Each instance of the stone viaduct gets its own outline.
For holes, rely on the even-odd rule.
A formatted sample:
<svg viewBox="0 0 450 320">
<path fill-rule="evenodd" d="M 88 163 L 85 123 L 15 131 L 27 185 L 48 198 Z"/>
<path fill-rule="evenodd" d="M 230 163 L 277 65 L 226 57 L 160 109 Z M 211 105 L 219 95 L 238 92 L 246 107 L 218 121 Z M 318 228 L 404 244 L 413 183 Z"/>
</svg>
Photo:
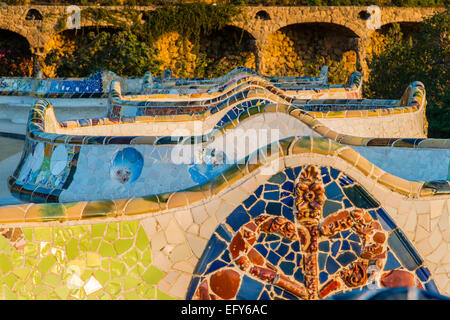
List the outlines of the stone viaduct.
<svg viewBox="0 0 450 320">
<path fill-rule="evenodd" d="M 442 8 L 426 8 L 384 7 L 379 8 L 367 7 L 343 6 L 320 6 L 272 7 L 255 6 L 251 7 L 244 7 L 243 15 L 231 24 L 246 31 L 251 35 L 255 50 L 257 71 L 263 70 L 264 60 L 262 56 L 263 49 L 268 45 L 268 37 L 273 33 L 282 28 L 298 24 L 309 24 L 314 23 L 324 24 L 345 30 L 349 37 L 348 41 L 353 41 L 358 49 L 358 59 L 365 70 L 364 58 L 365 54 L 365 48 L 369 45 L 370 36 L 376 29 L 391 23 L 419 23 L 425 18 L 439 11 L 446 10 Z M 68 28 L 64 22 L 61 29 L 61 21 L 68 18 L 68 6 L 8 6 L 0 4 L 0 30 L 7 30 L 21 35 L 28 41 L 32 54 L 39 56 L 44 54 L 44 46 L 51 37 Z M 96 26 L 96 22 L 88 21 L 82 17 L 81 22 L 81 27 Z M 158 7 L 136 7 L 143 11 L 154 10 Z M 116 9 L 121 7 L 106 7 Z M 81 6 L 81 10 L 88 8 Z"/>
</svg>

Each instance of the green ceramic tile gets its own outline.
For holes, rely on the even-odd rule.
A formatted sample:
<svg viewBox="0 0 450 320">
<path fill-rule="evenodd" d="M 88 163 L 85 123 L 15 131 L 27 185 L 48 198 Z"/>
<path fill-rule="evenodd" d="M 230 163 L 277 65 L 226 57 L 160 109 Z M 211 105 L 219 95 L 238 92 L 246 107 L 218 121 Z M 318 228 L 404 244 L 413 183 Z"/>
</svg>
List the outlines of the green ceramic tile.
<svg viewBox="0 0 450 320">
<path fill-rule="evenodd" d="M 11 251 L 12 246 L 11 245 L 5 237 L 1 236 L 0 237 L 0 250 L 7 254 Z"/>
<path fill-rule="evenodd" d="M 105 270 L 109 271 L 110 263 L 110 259 L 103 259 L 101 262 L 101 267 L 104 271 Z"/>
<path fill-rule="evenodd" d="M 55 245 L 63 247 L 68 241 L 70 239 L 71 235 L 69 231 L 65 228 L 61 227 L 55 227 L 53 230 L 53 242 Z"/>
<path fill-rule="evenodd" d="M 157 300 L 178 300 L 175 298 L 170 296 L 158 289 L 157 290 Z"/>
<path fill-rule="evenodd" d="M 134 248 L 122 256 L 123 261 L 130 267 L 135 265 L 140 259 L 140 254 L 137 249 Z"/>
<path fill-rule="evenodd" d="M 78 246 L 78 242 L 76 239 L 72 238 L 66 245 L 65 247 L 68 260 L 72 260 L 76 258 L 78 256 L 79 252 Z"/>
<path fill-rule="evenodd" d="M 24 281 L 23 281 L 19 279 L 18 280 L 15 284 L 13 289 L 15 293 L 24 292 L 25 290 L 25 285 Z"/>
<path fill-rule="evenodd" d="M 30 242 L 26 244 L 23 250 L 24 250 L 24 254 L 27 256 L 32 256 L 34 257 L 38 255 L 39 251 L 39 245 L 36 243 L 32 243 Z"/>
<path fill-rule="evenodd" d="M 137 277 L 141 277 L 145 270 L 142 266 L 138 264 L 138 265 L 135 266 L 129 273 L 129 275 L 132 275 Z"/>
<path fill-rule="evenodd" d="M 86 255 L 86 262 L 88 267 L 96 267 L 100 266 L 101 260 L 101 258 L 99 254 L 91 252 L 87 252 Z"/>
<path fill-rule="evenodd" d="M 119 255 L 127 251 L 133 245 L 134 241 L 134 239 L 120 239 L 115 241 L 114 242 L 114 247 L 116 250 L 117 254 L 119 254 Z"/>
<path fill-rule="evenodd" d="M 63 265 L 67 263 L 66 255 L 63 249 L 58 248 L 54 248 L 54 255 L 58 263 Z"/>
<path fill-rule="evenodd" d="M 136 240 L 136 247 L 142 251 L 146 249 L 147 246 L 149 246 L 149 241 L 147 236 L 145 232 L 142 227 L 139 227 L 139 228 Z"/>
<path fill-rule="evenodd" d="M 129 291 L 131 292 L 124 293 L 124 296 L 126 300 L 141 300 L 141 297 L 134 291 Z"/>
<path fill-rule="evenodd" d="M 147 282 L 149 284 L 156 284 L 164 277 L 165 273 L 156 267 L 154 266 L 150 266 L 144 273 L 142 276 L 143 280 Z"/>
<path fill-rule="evenodd" d="M 152 261 L 151 254 L 151 250 L 149 246 L 143 253 L 142 260 L 142 264 L 145 266 L 149 265 Z"/>
<path fill-rule="evenodd" d="M 15 300 L 17 299 L 17 295 L 8 288 L 9 287 L 4 286 L 3 289 L 4 287 L 4 295 L 6 300 Z"/>
<path fill-rule="evenodd" d="M 27 292 L 21 292 L 17 294 L 17 299 L 20 300 L 35 300 L 33 295 L 31 293 Z"/>
<path fill-rule="evenodd" d="M 12 289 L 18 278 L 14 275 L 14 274 L 10 273 L 9 274 L 1 278 L 2 282 L 7 286 L 8 286 L 8 288 Z"/>
<path fill-rule="evenodd" d="M 72 235 L 78 239 L 80 239 L 80 237 L 88 231 L 89 231 L 89 226 L 87 225 L 80 225 L 76 226 L 72 226 L 67 229 L 71 230 Z"/>
<path fill-rule="evenodd" d="M 114 297 L 116 297 L 120 294 L 121 290 L 121 282 L 113 280 L 112 280 L 105 286 L 104 290 L 109 294 Z"/>
<path fill-rule="evenodd" d="M 96 224 L 92 225 L 91 229 L 92 231 L 92 237 L 103 237 L 106 229 L 106 223 L 102 223 L 100 224 Z"/>
<path fill-rule="evenodd" d="M 50 255 L 45 257 L 41 260 L 41 261 L 38 266 L 38 269 L 44 277 L 46 273 L 47 273 L 54 264 L 56 262 L 56 258 Z"/>
<path fill-rule="evenodd" d="M 55 293 L 63 300 L 66 300 L 69 294 L 69 290 L 70 291 L 66 286 L 60 286 L 55 289 Z"/>
<path fill-rule="evenodd" d="M 109 223 L 107 227 L 104 239 L 109 241 L 113 241 L 117 239 L 118 239 L 118 223 Z"/>
<path fill-rule="evenodd" d="M 39 251 L 40 257 L 43 257 L 50 254 L 50 251 L 51 247 L 49 242 L 41 242 L 40 245 L 40 253 Z"/>
<path fill-rule="evenodd" d="M 41 284 L 42 280 L 42 277 L 40 273 L 38 273 L 40 272 L 36 270 L 32 272 L 31 276 L 31 280 L 34 286 L 38 286 L 37 285 Z"/>
<path fill-rule="evenodd" d="M 22 228 L 22 231 L 26 239 L 26 240 L 31 241 L 33 240 L 33 228 Z"/>
<path fill-rule="evenodd" d="M 52 228 L 48 227 L 36 227 L 34 231 L 35 242 L 36 241 L 51 241 L 52 239 Z"/>
<path fill-rule="evenodd" d="M 96 270 L 94 273 L 95 278 L 104 286 L 109 279 L 110 276 L 109 273 L 101 270 Z"/>
<path fill-rule="evenodd" d="M 11 261 L 9 259 L 4 253 L 0 254 L 0 270 L 1 270 L 3 274 L 5 274 L 11 270 L 13 266 L 12 265 Z"/>
<path fill-rule="evenodd" d="M 97 251 L 99 247 L 100 243 L 102 240 L 98 238 L 96 239 L 92 239 L 91 244 L 91 250 L 93 251 Z"/>
<path fill-rule="evenodd" d="M 60 300 L 57 294 L 53 291 L 52 291 L 48 293 L 48 300 Z"/>
<path fill-rule="evenodd" d="M 121 277 L 125 275 L 127 270 L 125 264 L 122 262 L 118 260 L 111 260 L 110 263 L 110 275 L 113 277 Z"/>
<path fill-rule="evenodd" d="M 146 299 L 151 299 L 155 298 L 155 288 L 154 286 L 150 286 L 144 283 L 142 283 L 137 287 L 137 291 L 139 295 Z"/>
<path fill-rule="evenodd" d="M 13 250 L 10 255 L 10 260 L 13 266 L 14 267 L 16 268 L 22 266 L 24 263 L 24 257 L 21 252 L 20 252 L 17 250 Z"/>
<path fill-rule="evenodd" d="M 25 266 L 31 267 L 35 267 L 37 263 L 38 259 L 33 257 L 26 257 L 25 260 Z"/>
<path fill-rule="evenodd" d="M 132 221 L 125 221 L 120 223 L 120 236 L 121 238 L 125 238 L 134 237 L 139 226 L 139 220 L 134 220 Z"/>
<path fill-rule="evenodd" d="M 87 234 L 80 239 L 79 244 L 79 249 L 82 251 L 87 251 L 96 250 L 92 248 L 91 239 L 90 235 L 88 234 Z"/>
<path fill-rule="evenodd" d="M 85 270 L 83 274 L 82 273 L 81 278 L 83 281 L 87 281 L 89 277 L 93 274 L 94 271 L 92 270 Z"/>
<path fill-rule="evenodd" d="M 34 296 L 35 294 L 36 296 L 47 292 L 47 288 L 46 287 L 42 285 L 39 285 L 37 286 L 33 289 Z"/>
<path fill-rule="evenodd" d="M 116 255 L 116 253 L 114 247 L 109 243 L 102 240 L 98 251 L 101 256 L 106 257 L 115 257 Z"/>
<path fill-rule="evenodd" d="M 86 294 L 83 289 L 75 289 L 70 291 L 70 296 L 71 296 L 78 300 L 84 300 L 86 296 Z"/>
<path fill-rule="evenodd" d="M 124 281 L 124 290 L 128 290 L 134 288 L 138 286 L 138 284 L 142 283 L 142 280 L 132 276 L 126 276 L 125 280 Z"/>
<path fill-rule="evenodd" d="M 49 273 L 44 277 L 43 282 L 43 283 L 53 288 L 54 288 L 61 284 L 61 280 L 59 276 L 53 273 Z"/>
<path fill-rule="evenodd" d="M 31 271 L 31 268 L 21 268 L 19 269 L 14 269 L 13 272 L 17 277 L 23 280 L 25 280 L 27 278 Z"/>
</svg>

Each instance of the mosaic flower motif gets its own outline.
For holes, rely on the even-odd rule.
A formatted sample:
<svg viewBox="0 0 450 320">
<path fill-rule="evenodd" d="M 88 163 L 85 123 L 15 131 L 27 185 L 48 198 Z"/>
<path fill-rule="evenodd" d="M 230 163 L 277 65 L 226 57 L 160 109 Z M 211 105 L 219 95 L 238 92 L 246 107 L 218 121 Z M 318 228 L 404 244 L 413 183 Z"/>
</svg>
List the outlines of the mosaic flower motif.
<svg viewBox="0 0 450 320">
<path fill-rule="evenodd" d="M 121 183 L 132 182 L 136 180 L 140 175 L 142 171 L 143 165 L 143 157 L 140 152 L 133 148 L 129 147 L 116 153 L 115 157 L 113 159 L 110 170 L 110 174 L 113 179 Z"/>
<path fill-rule="evenodd" d="M 319 171 L 315 166 L 311 166 L 302 172 L 300 176 L 299 181 L 296 187 L 296 206 L 298 211 L 299 219 L 308 217 L 315 218 L 319 216 L 322 207 L 325 201 L 325 191 L 320 179 Z"/>
</svg>

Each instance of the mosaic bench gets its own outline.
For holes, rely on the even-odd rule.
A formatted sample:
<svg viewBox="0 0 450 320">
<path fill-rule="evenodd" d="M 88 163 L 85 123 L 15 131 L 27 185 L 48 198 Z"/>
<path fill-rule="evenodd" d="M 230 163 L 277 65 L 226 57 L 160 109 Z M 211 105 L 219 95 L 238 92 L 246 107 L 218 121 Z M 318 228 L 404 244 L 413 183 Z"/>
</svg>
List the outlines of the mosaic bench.
<svg viewBox="0 0 450 320">
<path fill-rule="evenodd" d="M 351 135 L 390 138 L 394 137 L 413 138 L 426 138 L 427 124 L 425 116 L 426 99 L 424 85 L 417 81 L 408 86 L 400 100 L 361 99 L 296 99 L 286 96 L 281 96 L 264 88 L 254 88 L 245 83 L 236 90 L 244 89 L 234 94 L 230 91 L 222 102 L 215 98 L 211 100 L 193 101 L 164 101 L 121 99 L 120 86 L 113 82 L 110 103 L 109 118 L 118 118 L 120 122 L 134 121 L 132 117 L 137 115 L 138 121 L 155 121 L 149 129 L 152 135 L 167 135 L 167 130 L 172 131 L 177 129 L 186 131 L 193 135 L 198 121 L 202 121 L 200 131 L 194 134 L 203 134 L 209 132 L 219 123 L 232 120 L 247 109 L 269 103 L 290 104 L 294 107 L 306 110 L 314 117 L 320 120 L 330 128 L 338 132 Z M 77 131 L 84 130 L 78 123 L 69 121 L 62 124 Z M 360 81 L 355 88 L 360 88 Z M 213 106 L 204 105 L 210 102 Z"/>
<path fill-rule="evenodd" d="M 213 180 L 181 191 L 124 199 L 47 204 L 25 204 L 0 207 L 0 246 L 1 276 L 0 295 L 6 299 L 244 299 L 319 299 L 332 298 L 339 293 L 362 294 L 373 288 L 420 288 L 434 294 L 450 295 L 449 268 L 450 203 L 448 182 L 437 185 L 405 180 L 390 174 L 366 160 L 352 148 L 325 138 L 315 137 L 291 137 L 275 141 L 264 157 L 252 162 L 252 156 L 247 157 L 244 163 L 232 166 Z"/>
<path fill-rule="evenodd" d="M 190 93 L 212 93 L 227 85 L 227 83 L 246 77 L 257 77 L 262 80 L 265 80 L 274 85 L 282 89 L 297 88 L 301 88 L 307 86 L 319 86 L 326 85 L 328 80 L 328 66 L 323 66 L 317 77 L 299 76 L 264 76 L 249 68 L 241 67 L 234 69 L 227 74 L 217 78 L 173 78 L 171 70 L 165 70 L 162 77 L 153 77 L 150 71 L 147 71 L 144 76 L 143 92 L 155 94 L 160 93 L 171 93 L 167 90 L 176 89 L 186 90 Z"/>
<path fill-rule="evenodd" d="M 25 201 L 48 202 L 111 199 L 160 193 L 180 190 L 211 180 L 253 152 L 275 141 L 292 136 L 324 137 L 353 147 L 384 170 L 410 180 L 438 180 L 447 178 L 449 161 L 448 141 L 436 139 L 401 139 L 367 138 L 344 134 L 331 129 L 305 111 L 292 105 L 264 104 L 231 109 L 209 130 L 198 128 L 191 133 L 175 126 L 169 131 L 171 123 L 166 129 L 167 135 L 156 135 L 152 133 L 153 126 L 162 123 L 148 117 L 88 119 L 66 122 L 58 122 L 49 103 L 41 99 L 30 112 L 27 136 L 21 161 L 8 183 L 13 195 Z M 410 86 L 418 90 L 406 90 L 415 94 L 404 99 L 412 108 L 424 103 L 423 86 L 417 83 Z M 420 166 L 425 170 L 413 170 Z M 196 121 L 200 126 L 203 121 Z"/>
</svg>

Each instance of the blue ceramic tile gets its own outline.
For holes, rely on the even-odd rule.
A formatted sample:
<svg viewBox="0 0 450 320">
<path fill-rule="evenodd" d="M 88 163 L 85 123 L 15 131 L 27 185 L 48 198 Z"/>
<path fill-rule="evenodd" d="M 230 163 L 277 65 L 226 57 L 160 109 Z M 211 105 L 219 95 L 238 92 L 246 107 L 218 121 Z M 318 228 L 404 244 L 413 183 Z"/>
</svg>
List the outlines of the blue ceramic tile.
<svg viewBox="0 0 450 320">
<path fill-rule="evenodd" d="M 393 250 L 404 267 L 411 271 L 415 270 L 418 267 L 424 262 L 420 257 L 416 251 L 411 245 L 404 234 L 398 229 L 390 234 L 388 241 L 389 247 Z"/>
<path fill-rule="evenodd" d="M 377 212 L 379 219 L 379 220 L 382 225 L 383 229 L 387 230 L 388 231 L 392 230 L 396 228 L 396 224 L 395 223 L 390 217 L 386 211 L 381 208 L 380 208 L 375 212 Z"/>
<path fill-rule="evenodd" d="M 229 251 L 226 250 L 221 257 L 222 260 L 228 263 L 232 262 L 231 261 L 230 254 L 229 256 Z"/>
<path fill-rule="evenodd" d="M 248 215 L 246 210 L 241 205 L 233 211 L 227 218 L 226 220 L 229 226 L 230 225 L 234 231 L 236 231 L 244 224 L 250 220 L 250 216 Z"/>
<path fill-rule="evenodd" d="M 186 299 L 189 300 L 191 300 L 195 293 L 195 291 L 199 282 L 200 278 L 196 276 L 194 276 L 191 281 L 189 285 L 188 290 L 186 295 Z"/>
<path fill-rule="evenodd" d="M 331 180 L 331 179 L 328 172 L 328 168 L 324 167 L 321 168 L 322 180 L 324 184 L 328 184 Z"/>
<path fill-rule="evenodd" d="M 280 241 L 281 240 L 280 236 L 279 236 L 275 234 L 268 234 L 266 238 L 266 242 L 276 241 Z"/>
<path fill-rule="evenodd" d="M 255 300 L 259 297 L 260 293 L 263 288 L 264 287 L 262 283 L 253 279 L 252 279 L 246 275 L 244 275 L 241 286 L 240 285 L 240 290 L 238 291 L 237 298 L 243 300 Z"/>
<path fill-rule="evenodd" d="M 267 200 L 278 201 L 279 199 L 279 192 L 277 191 L 274 191 L 270 192 L 264 192 L 264 199 Z"/>
<path fill-rule="evenodd" d="M 344 200 L 344 204 L 345 208 L 348 208 L 353 206 L 351 202 L 349 200 L 345 199 Z"/>
<path fill-rule="evenodd" d="M 329 215 L 334 213 L 342 209 L 342 207 L 341 203 L 336 201 L 326 200 L 323 207 L 323 217 L 325 218 Z"/>
<path fill-rule="evenodd" d="M 332 178 L 335 179 L 337 178 L 340 172 L 340 171 L 337 170 L 331 167 L 330 168 L 330 173 Z"/>
<path fill-rule="evenodd" d="M 295 181 L 296 177 L 296 176 L 293 169 L 291 168 L 289 168 L 284 171 L 289 179 Z"/>
<path fill-rule="evenodd" d="M 266 257 L 267 253 L 268 255 L 268 250 L 266 249 L 264 245 L 260 244 L 255 245 L 254 247 L 262 256 Z"/>
<path fill-rule="evenodd" d="M 331 247 L 331 252 L 333 256 L 336 256 L 337 252 L 338 253 L 341 243 L 341 241 L 337 241 L 333 243 Z"/>
<path fill-rule="evenodd" d="M 225 240 L 227 241 L 231 241 L 232 237 L 232 235 L 230 231 L 228 229 L 224 224 L 220 224 L 217 228 L 216 232 Z"/>
<path fill-rule="evenodd" d="M 341 250 L 350 250 L 350 246 L 348 241 L 343 241 L 342 243 Z"/>
<path fill-rule="evenodd" d="M 319 253 L 318 256 L 318 260 L 319 270 L 323 270 L 325 266 L 326 259 L 328 255 L 324 253 Z"/>
<path fill-rule="evenodd" d="M 329 242 L 327 241 L 321 241 L 320 243 L 319 241 L 318 247 L 320 251 L 328 252 L 329 250 Z"/>
<path fill-rule="evenodd" d="M 295 257 L 295 254 L 292 252 L 290 252 L 285 258 L 285 260 L 289 261 L 293 261 Z"/>
<path fill-rule="evenodd" d="M 294 173 L 295 177 L 297 177 L 300 173 L 302 169 L 302 167 L 300 166 L 295 168 L 294 169 Z M 291 180 L 295 180 L 295 178 L 293 179 Z"/>
<path fill-rule="evenodd" d="M 415 271 L 420 280 L 424 282 L 428 280 L 431 274 L 430 274 L 429 270 L 425 267 L 421 267 Z"/>
<path fill-rule="evenodd" d="M 325 272 L 321 272 L 319 275 L 319 280 L 321 284 L 327 281 L 328 279 L 328 274 Z"/>
<path fill-rule="evenodd" d="M 282 203 L 289 207 L 292 207 L 294 203 L 293 197 L 291 196 L 288 197 L 281 200 Z"/>
<path fill-rule="evenodd" d="M 325 187 L 325 194 L 328 199 L 332 200 L 336 200 L 340 201 L 343 197 L 343 194 L 339 186 L 334 182 L 329 185 Z"/>
<path fill-rule="evenodd" d="M 258 199 L 253 195 L 252 195 L 242 202 L 244 203 L 244 205 L 247 209 L 251 207 L 251 205 Z"/>
<path fill-rule="evenodd" d="M 326 264 L 326 269 L 327 271 L 330 275 L 335 273 L 340 267 L 338 263 L 330 256 L 329 255 Z"/>
<path fill-rule="evenodd" d="M 263 185 L 261 185 L 261 187 L 260 185 L 254 193 L 256 197 L 256 198 L 260 198 L 263 188 Z"/>
<path fill-rule="evenodd" d="M 357 258 L 355 254 L 351 252 L 344 252 L 337 257 L 337 261 L 343 266 L 345 266 L 352 262 L 356 260 Z"/>
<path fill-rule="evenodd" d="M 265 184 L 264 189 L 264 191 L 270 191 L 277 190 L 278 192 L 279 188 L 279 185 L 269 184 Z"/>
<path fill-rule="evenodd" d="M 220 240 L 213 234 L 206 247 L 202 255 L 202 256 L 198 262 L 196 268 L 194 272 L 196 274 L 200 274 L 204 272 L 207 264 L 212 261 L 214 260 L 226 249 L 227 245 L 226 243 Z"/>
<path fill-rule="evenodd" d="M 267 292 L 267 291 L 264 290 L 261 295 L 259 299 L 260 300 L 271 300 L 271 298 Z"/>
<path fill-rule="evenodd" d="M 287 275 L 293 275 L 294 271 L 295 265 L 294 263 L 284 261 L 280 263 L 280 267 L 283 272 Z"/>
<path fill-rule="evenodd" d="M 270 248 L 273 250 L 275 250 L 279 247 L 280 243 L 281 242 L 274 242 L 270 243 Z"/>
<path fill-rule="evenodd" d="M 289 249 L 289 247 L 287 245 L 283 244 L 281 244 L 276 252 L 278 255 L 279 253 L 279 255 L 284 257 L 287 253 Z"/>
<path fill-rule="evenodd" d="M 291 181 L 287 181 L 282 185 L 282 189 L 287 191 L 289 192 L 293 192 L 294 188 L 294 184 Z"/>
<path fill-rule="evenodd" d="M 215 261 L 211 263 L 210 267 L 208 269 L 205 274 L 208 274 L 217 270 L 227 265 L 227 264 L 219 260 L 215 260 Z"/>
<path fill-rule="evenodd" d="M 302 268 L 298 268 L 296 272 L 294 274 L 294 278 L 299 282 L 303 282 L 304 280 L 304 276 L 302 270 Z"/>
<path fill-rule="evenodd" d="M 264 212 L 266 205 L 265 201 L 261 200 L 260 200 L 250 209 L 248 213 L 254 218 L 264 213 Z"/>
<path fill-rule="evenodd" d="M 268 254 L 267 258 L 271 264 L 275 265 L 276 266 L 280 260 L 281 257 L 277 254 L 274 252 L 272 251 Z"/>
<path fill-rule="evenodd" d="M 276 215 L 281 215 L 281 203 L 275 202 L 268 202 L 266 208 L 266 212 L 267 214 Z"/>
<path fill-rule="evenodd" d="M 293 210 L 289 207 L 283 205 L 282 208 L 282 213 L 285 218 L 291 221 L 295 221 L 294 220 Z"/>
<path fill-rule="evenodd" d="M 429 282 L 425 284 L 425 289 L 432 292 L 439 293 L 439 291 L 434 281 L 433 280 L 429 281 Z"/>
</svg>

